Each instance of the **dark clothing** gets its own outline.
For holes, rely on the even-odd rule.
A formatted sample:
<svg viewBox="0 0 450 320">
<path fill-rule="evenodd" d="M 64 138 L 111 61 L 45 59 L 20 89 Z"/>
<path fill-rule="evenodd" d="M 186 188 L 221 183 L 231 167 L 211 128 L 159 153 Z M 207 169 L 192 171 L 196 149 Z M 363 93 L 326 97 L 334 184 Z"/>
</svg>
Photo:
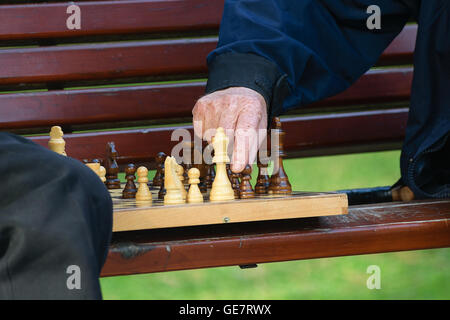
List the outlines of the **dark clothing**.
<svg viewBox="0 0 450 320">
<path fill-rule="evenodd" d="M 101 299 L 99 275 L 105 261 L 112 232 L 112 203 L 109 193 L 97 175 L 90 169 L 79 161 L 59 155 L 28 140 L 11 134 L 0 133 L 0 175 L 2 179 L 0 187 L 0 299 Z M 75 281 L 74 276 L 79 276 L 79 282 Z"/>
<path fill-rule="evenodd" d="M 416 19 L 419 25 L 414 62 L 415 67 L 408 123 L 400 162 L 403 184 L 408 185 L 418 198 L 439 197 L 450 197 L 450 143 L 448 137 L 450 133 L 450 0 L 354 0 L 350 1 L 322 0 L 226 0 L 217 49 L 208 56 L 209 76 L 206 93 L 234 86 L 249 87 L 261 93 L 267 101 L 269 117 L 277 116 L 293 108 L 301 107 L 341 92 L 346 89 L 375 64 L 383 51 L 399 33 L 410 19 Z M 377 5 L 381 10 L 381 29 L 370 30 L 366 24 L 370 15 L 366 9 L 371 5 Z"/>
</svg>

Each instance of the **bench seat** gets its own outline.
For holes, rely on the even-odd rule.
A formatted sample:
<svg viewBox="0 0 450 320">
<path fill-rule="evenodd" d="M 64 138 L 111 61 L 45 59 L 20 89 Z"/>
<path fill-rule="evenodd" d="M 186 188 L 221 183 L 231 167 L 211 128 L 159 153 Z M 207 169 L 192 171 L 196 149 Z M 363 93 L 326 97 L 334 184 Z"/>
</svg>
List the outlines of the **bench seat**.
<svg viewBox="0 0 450 320">
<path fill-rule="evenodd" d="M 450 200 L 421 201 L 384 203 L 371 205 L 350 206 L 348 215 L 296 219 L 265 222 L 239 223 L 197 227 L 162 229 L 115 233 L 108 258 L 102 272 L 102 276 L 110 276 L 238 265 L 251 266 L 257 263 L 330 257 L 446 247 L 450 246 Z"/>
</svg>

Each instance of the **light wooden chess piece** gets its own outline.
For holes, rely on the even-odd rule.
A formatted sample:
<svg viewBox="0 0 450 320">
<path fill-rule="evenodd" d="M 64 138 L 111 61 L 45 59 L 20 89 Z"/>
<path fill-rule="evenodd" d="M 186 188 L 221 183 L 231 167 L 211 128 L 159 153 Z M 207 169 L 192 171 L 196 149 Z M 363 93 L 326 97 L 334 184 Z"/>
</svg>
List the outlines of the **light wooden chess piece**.
<svg viewBox="0 0 450 320">
<path fill-rule="evenodd" d="M 190 187 L 187 196 L 187 202 L 190 203 L 201 203 L 204 201 L 203 196 L 200 190 L 198 185 L 200 182 L 200 171 L 196 168 L 190 168 L 188 172 L 189 181 Z"/>
<path fill-rule="evenodd" d="M 234 192 L 227 174 L 226 164 L 230 162 L 227 152 L 228 144 L 229 140 L 225 133 L 223 128 L 219 127 L 216 132 L 216 135 L 212 138 L 212 143 L 214 150 L 214 156 L 212 160 L 216 165 L 216 175 L 211 189 L 210 196 L 210 201 L 226 201 L 235 199 Z"/>
<path fill-rule="evenodd" d="M 149 188 L 147 184 L 148 182 L 148 170 L 146 167 L 142 166 L 137 169 L 137 174 L 138 178 L 137 180 L 139 184 L 137 193 L 136 194 L 136 201 L 148 201 L 152 200 L 152 195 Z"/>
<path fill-rule="evenodd" d="M 106 169 L 102 166 L 101 166 L 99 161 L 96 159 L 95 158 L 92 162 L 88 162 L 88 160 L 84 160 L 85 165 L 95 172 L 99 177 L 104 184 L 106 181 Z"/>
<path fill-rule="evenodd" d="M 51 128 L 50 135 L 50 139 L 48 143 L 48 145 L 49 149 L 57 153 L 62 155 L 67 156 L 66 152 L 65 151 L 65 144 L 66 144 L 63 138 L 63 132 L 60 126 L 54 126 Z"/>
<path fill-rule="evenodd" d="M 100 163 L 98 162 L 89 162 L 91 163 L 86 163 L 86 166 L 90 168 L 93 171 L 99 176 L 100 176 Z"/>
<path fill-rule="evenodd" d="M 165 161 L 164 166 L 164 186 L 166 190 L 166 194 L 164 196 L 164 204 L 167 205 L 176 204 L 180 204 L 185 203 L 181 190 L 181 185 L 182 185 L 176 172 L 178 165 L 173 157 L 168 156 Z"/>
<path fill-rule="evenodd" d="M 104 167 L 100 165 L 99 170 L 98 169 L 99 176 L 102 182 L 105 183 L 106 181 L 106 171 L 105 167 Z"/>
<path fill-rule="evenodd" d="M 184 170 L 183 166 L 182 166 L 178 164 L 176 170 L 176 172 L 181 184 L 179 185 L 180 189 L 183 199 L 186 199 L 187 195 L 186 188 L 185 190 L 184 183 Z"/>
</svg>

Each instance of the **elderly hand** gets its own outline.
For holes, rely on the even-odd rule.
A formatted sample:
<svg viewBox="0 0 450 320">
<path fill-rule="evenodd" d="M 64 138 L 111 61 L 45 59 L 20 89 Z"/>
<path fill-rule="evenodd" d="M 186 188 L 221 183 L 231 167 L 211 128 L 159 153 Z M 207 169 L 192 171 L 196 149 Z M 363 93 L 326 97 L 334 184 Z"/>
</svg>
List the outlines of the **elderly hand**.
<svg viewBox="0 0 450 320">
<path fill-rule="evenodd" d="M 232 87 L 226 89 L 217 91 L 200 98 L 195 105 L 193 109 L 193 117 L 194 131 L 196 135 L 206 141 L 210 142 L 218 127 L 223 127 L 233 146 L 233 153 L 231 161 L 231 170 L 236 173 L 242 171 L 246 165 L 254 163 L 260 145 L 264 140 L 266 136 L 267 122 L 267 111 L 265 99 L 262 95 L 251 89 L 243 87 Z"/>
</svg>

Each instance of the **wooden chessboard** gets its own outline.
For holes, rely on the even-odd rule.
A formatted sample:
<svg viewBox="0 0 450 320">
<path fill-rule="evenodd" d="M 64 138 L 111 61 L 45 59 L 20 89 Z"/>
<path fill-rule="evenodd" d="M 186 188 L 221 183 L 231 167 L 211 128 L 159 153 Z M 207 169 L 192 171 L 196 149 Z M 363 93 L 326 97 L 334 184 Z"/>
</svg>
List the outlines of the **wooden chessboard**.
<svg viewBox="0 0 450 320">
<path fill-rule="evenodd" d="M 114 214 L 113 223 L 113 231 L 124 231 L 163 228 L 244 222 L 285 219 L 347 214 L 348 203 L 346 194 L 329 193 L 294 192 L 290 195 L 258 195 L 252 199 L 239 199 L 223 202 L 210 202 L 206 193 L 204 203 L 196 204 L 164 205 L 162 200 L 158 199 L 158 189 L 152 189 L 153 201 L 140 202 L 133 199 L 122 199 L 122 191 L 124 186 L 120 189 L 109 190 L 113 201 Z"/>
</svg>

